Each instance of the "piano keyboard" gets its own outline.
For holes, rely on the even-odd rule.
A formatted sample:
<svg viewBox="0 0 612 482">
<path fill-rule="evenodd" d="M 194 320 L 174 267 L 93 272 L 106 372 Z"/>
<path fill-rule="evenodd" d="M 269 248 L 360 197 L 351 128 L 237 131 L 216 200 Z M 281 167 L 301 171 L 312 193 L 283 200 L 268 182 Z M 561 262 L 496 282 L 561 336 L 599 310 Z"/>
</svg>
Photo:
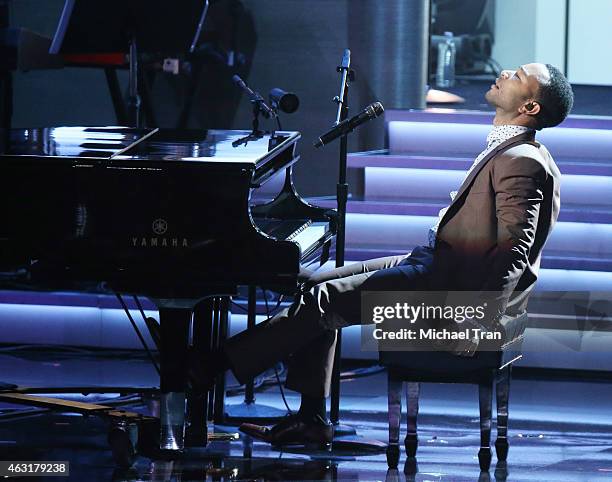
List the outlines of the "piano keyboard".
<svg viewBox="0 0 612 482">
<path fill-rule="evenodd" d="M 305 219 L 292 220 L 270 219 L 259 219 L 255 218 L 254 221 L 258 228 L 269 236 L 279 240 L 288 240 L 297 242 L 302 253 L 315 244 L 325 235 L 328 229 L 328 222 L 315 222 Z"/>
</svg>

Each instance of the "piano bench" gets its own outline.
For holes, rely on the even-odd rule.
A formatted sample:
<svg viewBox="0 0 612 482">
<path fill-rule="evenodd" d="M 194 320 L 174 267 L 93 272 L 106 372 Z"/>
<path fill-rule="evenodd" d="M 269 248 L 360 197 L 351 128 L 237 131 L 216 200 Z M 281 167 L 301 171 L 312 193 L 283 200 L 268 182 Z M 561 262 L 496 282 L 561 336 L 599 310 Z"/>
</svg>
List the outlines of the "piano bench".
<svg viewBox="0 0 612 482">
<path fill-rule="evenodd" d="M 420 382 L 447 383 L 464 383 L 477 384 L 479 388 L 481 446 L 478 455 L 481 471 L 489 471 L 492 456 L 490 446 L 493 384 L 496 388 L 497 406 L 497 438 L 495 445 L 498 461 L 504 463 L 507 457 L 508 449 L 507 429 L 508 423 L 508 404 L 512 364 L 521 358 L 521 350 L 524 332 L 528 321 L 527 312 L 517 316 L 503 316 L 500 322 L 506 334 L 506 341 L 498 351 L 478 351 L 471 357 L 458 356 L 450 352 L 440 351 L 381 351 L 379 355 L 380 363 L 388 368 L 388 402 L 389 444 L 387 450 L 387 460 L 389 468 L 396 468 L 399 462 L 400 454 L 399 446 L 402 388 L 406 381 L 407 415 L 407 432 L 405 440 L 405 448 L 409 461 L 414 462 L 418 445 L 417 428 L 417 419 L 419 403 Z"/>
</svg>

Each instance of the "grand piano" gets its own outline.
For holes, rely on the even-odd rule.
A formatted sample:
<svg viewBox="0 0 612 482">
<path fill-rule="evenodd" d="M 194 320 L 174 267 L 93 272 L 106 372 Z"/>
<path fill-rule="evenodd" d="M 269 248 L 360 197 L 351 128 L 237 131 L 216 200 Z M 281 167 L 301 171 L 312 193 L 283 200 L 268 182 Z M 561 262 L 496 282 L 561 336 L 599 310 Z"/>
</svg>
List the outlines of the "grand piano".
<svg viewBox="0 0 612 482">
<path fill-rule="evenodd" d="M 207 443 L 206 413 L 211 396 L 189 388 L 187 348 L 204 354 L 216 338 L 213 320 L 222 323 L 227 314 L 227 297 L 233 295 L 239 285 L 261 285 L 292 293 L 299 286 L 301 265 L 328 255 L 336 227 L 336 212 L 308 204 L 296 192 L 291 178 L 293 164 L 300 159 L 296 152 L 299 132 L 250 133 L 245 131 L 146 129 L 119 127 L 57 127 L 1 130 L 0 147 L 0 283 L 2 288 L 40 290 L 84 290 L 99 289 L 151 298 L 159 309 L 161 433 L 159 445 L 164 450 L 182 450 L 186 426 L 188 440 Z M 266 185 L 280 179 L 279 190 L 273 197 L 262 194 Z M 186 392 L 191 420 L 185 420 Z"/>
</svg>

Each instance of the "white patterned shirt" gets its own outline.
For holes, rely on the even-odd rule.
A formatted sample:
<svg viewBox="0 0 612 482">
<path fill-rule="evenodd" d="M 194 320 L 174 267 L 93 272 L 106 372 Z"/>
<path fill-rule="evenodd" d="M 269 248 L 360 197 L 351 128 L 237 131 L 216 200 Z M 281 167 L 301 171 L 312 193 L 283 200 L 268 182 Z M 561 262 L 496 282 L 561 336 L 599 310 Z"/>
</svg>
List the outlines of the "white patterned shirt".
<svg viewBox="0 0 612 482">
<path fill-rule="evenodd" d="M 479 162 L 500 144 L 513 137 L 526 132 L 533 131 L 533 129 L 524 126 L 510 125 L 501 125 L 499 126 L 494 126 L 487 137 L 487 146 L 476 158 L 472 165 L 466 173 L 464 177 L 464 181 Z M 435 245 L 437 235 L 437 231 L 440 223 L 449 206 L 439 210 L 437 223 L 429 229 L 428 238 L 429 246 L 433 248 Z M 458 191 L 450 191 L 451 202 L 453 201 Z"/>
</svg>

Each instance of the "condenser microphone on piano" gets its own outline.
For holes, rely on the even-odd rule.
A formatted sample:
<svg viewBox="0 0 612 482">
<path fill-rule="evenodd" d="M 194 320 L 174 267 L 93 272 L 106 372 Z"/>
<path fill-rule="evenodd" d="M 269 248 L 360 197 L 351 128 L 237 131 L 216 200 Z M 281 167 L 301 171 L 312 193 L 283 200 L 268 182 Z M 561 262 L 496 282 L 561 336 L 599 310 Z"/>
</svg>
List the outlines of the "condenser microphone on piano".
<svg viewBox="0 0 612 482">
<path fill-rule="evenodd" d="M 314 143 L 314 147 L 317 148 L 327 144 L 339 137 L 353 131 L 358 126 L 368 121 L 377 117 L 384 112 L 383 105 L 379 102 L 375 102 L 366 107 L 363 111 L 349 119 L 342 121 L 327 132 L 320 136 L 318 140 Z"/>
<path fill-rule="evenodd" d="M 233 82 L 240 88 L 246 92 L 251 101 L 259 105 L 260 111 L 265 118 L 276 117 L 275 113 L 265 102 L 262 96 L 258 93 L 254 91 L 242 80 L 240 76 L 234 75 L 232 78 Z"/>
</svg>

